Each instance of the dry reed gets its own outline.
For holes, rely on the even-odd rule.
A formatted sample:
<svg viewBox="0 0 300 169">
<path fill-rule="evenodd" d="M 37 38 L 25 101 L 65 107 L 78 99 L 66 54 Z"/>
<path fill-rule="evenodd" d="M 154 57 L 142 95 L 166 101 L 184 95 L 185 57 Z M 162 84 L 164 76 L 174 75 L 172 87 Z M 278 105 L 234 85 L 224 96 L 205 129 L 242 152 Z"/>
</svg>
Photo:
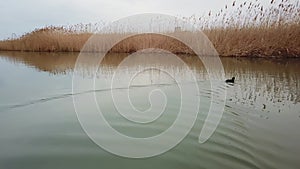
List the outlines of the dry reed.
<svg viewBox="0 0 300 169">
<path fill-rule="evenodd" d="M 261 5 L 259 1 L 253 2 L 245 2 L 238 4 L 235 0 L 231 6 L 226 5 L 225 7 L 215 14 L 209 11 L 208 15 L 198 18 L 194 16 L 185 19 L 201 28 L 213 44 L 221 56 L 290 56 L 295 57 L 300 56 L 300 2 L 288 0 L 271 0 L 268 8 Z M 44 52 L 79 52 L 85 43 L 92 34 L 91 24 L 80 24 L 72 27 L 55 27 L 51 26 L 35 30 L 18 38 L 4 40 L 0 42 L 0 50 L 7 51 L 21 51 Z M 143 48 L 160 46 L 167 39 L 154 35 L 142 37 L 133 38 L 114 48 L 111 52 L 133 52 Z M 175 53 L 192 53 L 192 51 L 182 46 L 182 44 L 173 40 L 169 40 L 168 43 L 164 43 L 164 49 L 169 50 Z M 118 33 L 112 33 L 110 34 L 103 34 L 103 36 L 118 36 Z"/>
</svg>

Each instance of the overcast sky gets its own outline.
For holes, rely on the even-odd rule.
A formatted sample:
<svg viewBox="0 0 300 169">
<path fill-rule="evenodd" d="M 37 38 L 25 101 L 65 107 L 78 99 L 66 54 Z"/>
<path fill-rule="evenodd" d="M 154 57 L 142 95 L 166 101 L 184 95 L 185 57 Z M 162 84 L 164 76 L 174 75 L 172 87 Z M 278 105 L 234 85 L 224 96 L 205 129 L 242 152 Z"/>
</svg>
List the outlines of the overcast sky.
<svg viewBox="0 0 300 169">
<path fill-rule="evenodd" d="M 62 25 L 69 25 L 81 23 L 94 23 L 102 21 L 109 22 L 131 15 L 145 13 L 159 13 L 177 16 L 184 16 L 188 17 L 194 15 L 199 16 L 210 11 L 218 11 L 223 8 L 227 4 L 231 5 L 234 0 L 155 0 L 0 0 L 0 39 L 11 37 L 13 33 L 20 35 L 38 28 L 48 25 L 53 25 L 57 26 Z M 263 2 L 267 2 L 270 0 L 263 0 Z M 256 0 L 247 0 L 251 2 Z"/>
<path fill-rule="evenodd" d="M 226 2 L 230 4 L 233 0 L 179 0 L 181 1 L 175 0 L 0 0 L 0 39 L 11 37 L 13 32 L 19 35 L 37 28 L 47 25 L 64 25 L 82 23 L 93 23 L 101 21 L 113 21 L 123 17 L 141 13 L 160 13 L 178 16 L 190 16 L 194 14 L 199 15 L 210 10 L 219 10 L 225 6 Z"/>
</svg>

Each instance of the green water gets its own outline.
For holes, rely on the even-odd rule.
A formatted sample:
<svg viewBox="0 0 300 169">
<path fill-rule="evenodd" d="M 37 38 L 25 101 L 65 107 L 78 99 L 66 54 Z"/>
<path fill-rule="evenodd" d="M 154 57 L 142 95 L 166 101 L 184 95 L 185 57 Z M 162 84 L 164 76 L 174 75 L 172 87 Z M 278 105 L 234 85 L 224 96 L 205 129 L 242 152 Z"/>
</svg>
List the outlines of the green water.
<svg viewBox="0 0 300 169">
<path fill-rule="evenodd" d="M 300 128 L 300 59 L 265 59 L 221 58 L 227 78 L 236 76 L 236 83 L 232 85 L 220 83 L 220 87 L 215 91 L 210 91 L 210 85 L 205 69 L 191 56 L 182 56 L 191 68 L 196 78 L 196 82 L 199 86 L 200 107 L 198 116 L 192 129 L 183 141 L 167 152 L 150 158 L 135 159 L 120 157 L 102 149 L 91 140 L 81 127 L 74 109 L 72 94 L 72 78 L 75 62 L 78 54 L 20 53 L 6 52 L 0 54 L 0 169 L 42 169 L 111 168 L 164 168 L 177 169 L 188 168 L 263 168 L 300 168 L 300 138 L 298 129 Z M 131 123 L 119 115 L 113 104 L 110 91 L 105 89 L 99 84 L 95 90 L 76 93 L 76 97 L 82 98 L 84 104 L 88 104 L 91 100 L 84 98 L 90 95 L 94 95 L 107 120 L 115 130 L 128 136 L 140 138 L 153 136 L 161 133 L 172 125 L 177 116 L 176 111 L 180 104 L 178 87 L 171 78 L 160 72 L 151 71 L 140 74 L 129 91 L 133 106 L 142 111 L 148 109 L 150 105 L 147 94 L 152 90 L 159 89 L 166 93 L 167 102 L 165 113 L 152 123 L 145 125 Z M 198 138 L 209 108 L 212 94 L 226 88 L 227 94 L 223 116 L 215 132 L 207 142 L 200 144 Z M 184 66 L 157 61 L 157 68 L 164 67 L 182 80 L 182 84 L 190 85 L 192 77 Z M 110 79 L 119 62 L 125 57 L 121 54 L 112 56 L 103 62 L 99 68 L 101 76 Z M 93 73 L 88 64 L 77 72 L 82 81 L 91 80 Z M 122 76 L 120 80 L 125 79 L 136 70 L 134 64 L 127 67 L 121 67 Z M 115 89 L 117 97 L 122 101 L 124 93 L 122 89 Z M 122 147 L 122 143 L 117 140 L 111 140 L 112 145 Z M 129 151 L 135 151 L 135 145 L 125 147 Z M 179 130 L 170 139 L 184 131 Z M 154 148 L 145 146 L 144 151 Z M 190 100 L 189 104 L 195 104 L 194 100 Z M 191 122 L 187 121 L 183 126 Z"/>
</svg>

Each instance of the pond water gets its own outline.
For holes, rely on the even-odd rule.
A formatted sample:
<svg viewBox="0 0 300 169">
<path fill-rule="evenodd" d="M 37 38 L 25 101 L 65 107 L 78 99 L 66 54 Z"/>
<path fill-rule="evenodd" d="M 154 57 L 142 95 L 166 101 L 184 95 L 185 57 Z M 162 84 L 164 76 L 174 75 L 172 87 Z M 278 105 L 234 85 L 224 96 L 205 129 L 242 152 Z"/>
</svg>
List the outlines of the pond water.
<svg viewBox="0 0 300 169">
<path fill-rule="evenodd" d="M 156 58 L 154 62 L 148 61 L 146 57 L 129 64 L 118 66 L 126 54 L 110 54 L 99 66 L 97 74 L 94 79 L 93 68 L 87 63 L 74 71 L 74 66 L 79 53 L 40 53 L 0 52 L 0 168 L 7 169 L 59 168 L 64 169 L 89 168 L 171 168 L 217 168 L 299 168 L 300 164 L 300 106 L 300 59 L 225 58 L 221 58 L 224 68 L 225 76 L 229 78 L 235 76 L 237 81 L 233 84 L 227 84 L 221 78 L 217 90 L 211 90 L 211 86 L 207 72 L 200 61 L 193 56 L 181 55 L 180 58 L 185 61 L 186 65 L 169 62 L 165 59 Z M 88 136 L 78 121 L 73 102 L 74 96 L 80 100 L 80 105 L 86 105 L 86 110 L 91 112 L 89 95 L 93 95 L 107 120 L 115 130 L 128 136 L 138 138 L 145 138 L 160 134 L 175 122 L 180 105 L 180 91 L 177 84 L 190 86 L 196 83 L 199 87 L 199 93 L 194 93 L 200 100 L 199 113 L 192 128 L 181 142 L 167 152 L 148 158 L 127 158 L 113 154 L 97 145 Z M 129 107 L 122 107 L 128 97 L 136 110 L 145 111 L 151 107 L 154 113 L 162 101 L 154 96 L 150 103 L 148 96 L 152 90 L 160 90 L 164 92 L 167 102 L 162 115 L 153 122 L 142 124 L 132 123 L 119 114 L 117 109 L 113 104 L 116 99 L 124 111 L 132 111 Z M 202 144 L 197 141 L 212 102 L 211 96 L 221 90 L 226 90 L 226 99 L 221 101 L 225 102 L 224 112 L 220 122 L 212 136 Z M 93 89 L 86 87 L 77 92 L 72 91 L 72 78 L 74 72 L 78 80 L 83 83 L 95 80 Z M 121 140 L 108 139 L 111 145 L 118 149 L 123 147 Z M 116 71 L 120 72 L 115 78 L 115 86 L 111 91 L 108 84 Z M 183 129 L 177 131 L 170 136 L 170 142 L 183 132 Z M 136 74 L 137 70 L 141 70 L 151 64 L 157 69 L 148 69 Z M 128 151 L 136 152 L 134 144 L 123 148 Z M 188 101 L 190 105 L 198 104 L 192 96 Z M 184 129 L 191 122 L 187 121 L 181 124 Z M 142 151 L 147 151 L 156 147 L 146 146 Z M 180 82 L 175 82 L 172 76 L 176 77 Z M 110 97 L 114 90 L 115 98 Z M 130 81 L 130 86 L 124 82 Z"/>
</svg>

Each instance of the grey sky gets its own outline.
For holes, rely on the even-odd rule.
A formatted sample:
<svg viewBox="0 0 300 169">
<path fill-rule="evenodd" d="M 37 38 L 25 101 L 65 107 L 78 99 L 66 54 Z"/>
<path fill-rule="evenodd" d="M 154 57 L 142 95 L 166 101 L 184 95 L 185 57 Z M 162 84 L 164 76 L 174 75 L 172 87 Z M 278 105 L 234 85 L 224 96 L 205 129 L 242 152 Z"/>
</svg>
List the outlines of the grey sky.
<svg viewBox="0 0 300 169">
<path fill-rule="evenodd" d="M 36 28 L 40 28 L 46 25 L 65 25 L 81 23 L 93 23 L 101 21 L 113 21 L 123 17 L 141 13 L 160 13 L 178 16 L 190 16 L 194 14 L 201 15 L 211 10 L 216 11 L 222 8 L 227 4 L 232 4 L 232 0 L 181 0 L 177 1 L 173 0 L 100 0 L 24 0 L 1 0 L 0 11 L 0 39 L 11 37 L 13 32 L 20 35 L 30 31 Z"/>
</svg>

